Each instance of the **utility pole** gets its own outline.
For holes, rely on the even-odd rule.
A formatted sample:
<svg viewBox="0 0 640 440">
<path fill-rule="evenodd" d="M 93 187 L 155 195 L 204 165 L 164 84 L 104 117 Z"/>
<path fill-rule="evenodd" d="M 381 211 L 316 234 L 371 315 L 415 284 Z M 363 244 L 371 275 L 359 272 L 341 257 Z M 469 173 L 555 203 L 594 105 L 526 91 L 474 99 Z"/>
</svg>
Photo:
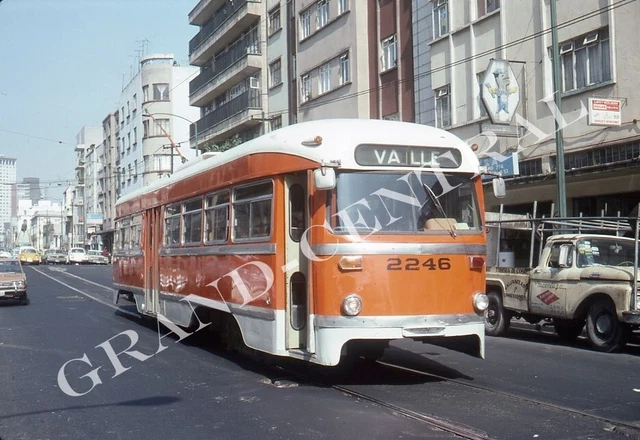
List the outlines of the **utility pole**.
<svg viewBox="0 0 640 440">
<path fill-rule="evenodd" d="M 553 80 L 553 88 L 556 111 L 558 114 L 554 115 L 556 132 L 556 167 L 558 207 L 559 217 L 567 217 L 566 202 L 567 197 L 566 192 L 565 172 L 564 155 L 563 129 L 560 124 L 562 114 L 561 91 L 561 76 L 559 47 L 557 31 L 557 21 L 556 0 L 550 0 L 551 29 L 552 31 L 552 58 Z"/>
</svg>

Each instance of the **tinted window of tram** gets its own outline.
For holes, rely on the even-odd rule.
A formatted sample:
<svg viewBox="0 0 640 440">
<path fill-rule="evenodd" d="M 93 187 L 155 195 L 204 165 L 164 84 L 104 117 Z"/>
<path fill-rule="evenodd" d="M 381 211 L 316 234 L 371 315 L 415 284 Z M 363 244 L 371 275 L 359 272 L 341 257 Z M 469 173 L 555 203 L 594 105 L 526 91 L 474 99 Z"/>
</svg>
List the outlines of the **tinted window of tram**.
<svg viewBox="0 0 640 440">
<path fill-rule="evenodd" d="M 170 246 L 175 246 L 179 245 L 180 235 L 180 204 L 168 206 L 165 210 L 165 245 Z"/>
<path fill-rule="evenodd" d="M 271 209 L 273 193 L 273 184 L 270 182 L 238 188 L 234 192 L 234 238 L 240 240 L 245 240 L 259 238 L 269 237 L 271 233 Z"/>
<path fill-rule="evenodd" d="M 220 242 L 226 242 L 228 233 L 229 195 L 229 191 L 225 191 L 207 195 L 205 207 L 206 211 L 205 228 L 205 240 L 207 243 Z"/>
<path fill-rule="evenodd" d="M 202 199 L 198 199 L 183 203 L 183 230 L 182 235 L 184 244 L 200 244 L 202 237 Z"/>
</svg>

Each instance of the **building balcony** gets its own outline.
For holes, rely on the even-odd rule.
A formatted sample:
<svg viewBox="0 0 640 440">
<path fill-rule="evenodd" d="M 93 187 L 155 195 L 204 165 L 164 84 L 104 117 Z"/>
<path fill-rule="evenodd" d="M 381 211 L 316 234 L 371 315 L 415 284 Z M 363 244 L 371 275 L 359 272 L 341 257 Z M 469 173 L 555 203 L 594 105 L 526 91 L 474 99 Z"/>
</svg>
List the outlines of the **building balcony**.
<svg viewBox="0 0 640 440">
<path fill-rule="evenodd" d="M 261 17 L 262 2 L 255 0 L 238 0 L 232 3 L 225 3 L 225 6 L 217 10 L 214 16 L 205 24 L 201 27 L 199 32 L 193 37 L 189 43 L 190 65 L 202 66 L 218 52 L 231 43 L 254 22 L 258 23 Z"/>
<path fill-rule="evenodd" d="M 226 52 L 217 58 L 215 62 L 202 69 L 199 75 L 192 80 L 189 85 L 190 93 L 190 105 L 198 107 L 203 107 L 216 96 L 220 94 L 219 91 L 228 89 L 235 84 L 247 77 L 251 76 L 261 70 L 262 64 L 260 43 L 254 41 L 253 44 L 247 44 L 244 39 L 239 41 Z"/>
<path fill-rule="evenodd" d="M 188 15 L 190 25 L 201 26 L 206 23 L 209 18 L 214 15 L 217 10 L 228 0 L 200 0 L 194 8 L 193 8 Z"/>
<path fill-rule="evenodd" d="M 201 144 L 207 142 L 216 142 L 229 137 L 250 127 L 259 125 L 262 111 L 261 98 L 261 93 L 259 89 L 250 89 L 221 106 L 216 109 L 196 122 L 198 130 L 199 141 Z M 190 129 L 191 138 L 195 136 L 195 129 L 196 125 L 191 124 Z"/>
</svg>

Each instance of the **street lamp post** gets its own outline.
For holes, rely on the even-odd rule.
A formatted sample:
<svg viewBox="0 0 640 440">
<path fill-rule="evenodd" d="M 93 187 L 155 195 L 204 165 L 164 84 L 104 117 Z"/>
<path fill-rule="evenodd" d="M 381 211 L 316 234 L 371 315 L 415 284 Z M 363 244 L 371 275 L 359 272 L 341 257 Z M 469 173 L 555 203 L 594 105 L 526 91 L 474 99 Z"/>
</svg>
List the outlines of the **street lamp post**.
<svg viewBox="0 0 640 440">
<path fill-rule="evenodd" d="M 195 132 L 194 135 L 196 146 L 196 156 L 198 156 L 199 150 L 199 145 L 198 128 L 196 123 L 182 116 L 176 114 L 170 113 L 161 112 L 157 112 L 152 115 L 162 115 L 173 116 L 183 120 L 190 123 L 194 125 Z M 145 108 L 143 116 L 148 117 L 152 117 L 151 113 Z"/>
</svg>

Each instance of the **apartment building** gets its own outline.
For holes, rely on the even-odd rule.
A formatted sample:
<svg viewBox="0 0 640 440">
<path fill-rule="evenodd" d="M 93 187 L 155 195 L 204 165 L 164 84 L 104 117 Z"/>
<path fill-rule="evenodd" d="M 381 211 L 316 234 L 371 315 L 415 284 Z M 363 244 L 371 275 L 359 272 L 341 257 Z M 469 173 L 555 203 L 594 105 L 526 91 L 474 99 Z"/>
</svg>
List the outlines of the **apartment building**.
<svg viewBox="0 0 640 440">
<path fill-rule="evenodd" d="M 461 0 L 414 1 L 414 10 L 419 12 L 413 32 L 431 28 L 431 42 L 417 37 L 419 44 L 429 44 L 429 63 L 416 63 L 416 78 L 425 78 L 428 70 L 430 83 L 416 83 L 416 120 L 428 124 L 430 110 L 433 123 L 477 145 L 481 153 L 492 152 L 508 159 L 508 190 L 507 198 L 497 201 L 486 191 L 488 209 L 497 209 L 498 203 L 504 203 L 506 212 L 531 212 L 534 201 L 538 201 L 538 215 L 548 215 L 557 210 L 556 149 L 556 119 L 563 131 L 567 215 L 627 215 L 640 201 L 640 180 L 636 179 L 640 146 L 639 126 L 640 93 L 635 75 L 640 66 L 633 30 L 640 21 L 640 10 L 634 2 L 605 2 L 594 0 L 579 2 L 555 2 L 557 9 L 561 106 L 561 112 L 555 112 L 550 3 L 531 0 L 478 0 L 470 2 Z M 504 90 L 509 100 L 500 101 L 498 90 Z"/>
<path fill-rule="evenodd" d="M 412 8 L 410 2 L 399 0 L 302 0 L 295 2 L 297 23 L 295 73 L 298 84 L 298 121 L 340 117 L 367 118 L 414 121 L 414 112 Z"/>
<path fill-rule="evenodd" d="M 94 192 L 97 178 L 97 170 L 99 166 L 95 152 L 95 146 L 101 144 L 102 140 L 102 127 L 94 126 L 83 126 L 76 138 L 75 154 L 76 152 L 75 171 L 76 182 L 71 191 L 71 210 L 70 229 L 72 236 L 72 241 L 69 242 L 74 245 L 83 245 L 87 241 L 86 224 L 86 198 L 87 190 L 90 194 L 90 200 L 92 201 L 96 199 Z"/>
<path fill-rule="evenodd" d="M 189 54 L 190 64 L 199 68 L 199 73 L 189 84 L 189 100 L 191 105 L 201 108 L 199 118 L 191 127 L 190 135 L 193 140 L 197 136 L 199 144 L 217 144 L 236 136 L 242 139 L 251 139 L 266 130 L 264 120 L 269 111 L 266 95 L 265 52 L 267 47 L 265 43 L 267 34 L 266 1 L 237 0 L 232 2 L 221 0 L 201 0 L 189 14 L 189 23 L 198 26 L 199 30 L 189 43 Z"/>
<path fill-rule="evenodd" d="M 117 155 L 114 159 L 115 171 L 118 177 L 115 187 L 117 196 L 122 196 L 151 183 L 162 177 L 167 177 L 183 162 L 195 156 L 195 150 L 190 149 L 189 123 L 197 118 L 198 110 L 189 105 L 187 92 L 189 79 L 197 72 L 196 68 L 179 66 L 172 54 L 157 54 L 141 57 L 139 64 L 139 69 L 122 90 L 118 109 L 114 117 L 119 125 L 117 136 Z"/>
<path fill-rule="evenodd" d="M 114 229 L 115 205 L 118 195 L 117 190 L 119 187 L 119 180 L 117 174 L 116 157 L 120 157 L 117 149 L 119 134 L 119 123 L 117 118 L 118 112 L 111 112 L 103 119 L 102 123 L 103 139 L 99 149 L 98 159 L 101 166 L 98 171 L 97 181 L 98 191 L 98 211 L 102 216 L 102 226 L 96 230 L 96 234 L 100 235 L 103 245 L 110 249 L 112 248 Z"/>
</svg>

